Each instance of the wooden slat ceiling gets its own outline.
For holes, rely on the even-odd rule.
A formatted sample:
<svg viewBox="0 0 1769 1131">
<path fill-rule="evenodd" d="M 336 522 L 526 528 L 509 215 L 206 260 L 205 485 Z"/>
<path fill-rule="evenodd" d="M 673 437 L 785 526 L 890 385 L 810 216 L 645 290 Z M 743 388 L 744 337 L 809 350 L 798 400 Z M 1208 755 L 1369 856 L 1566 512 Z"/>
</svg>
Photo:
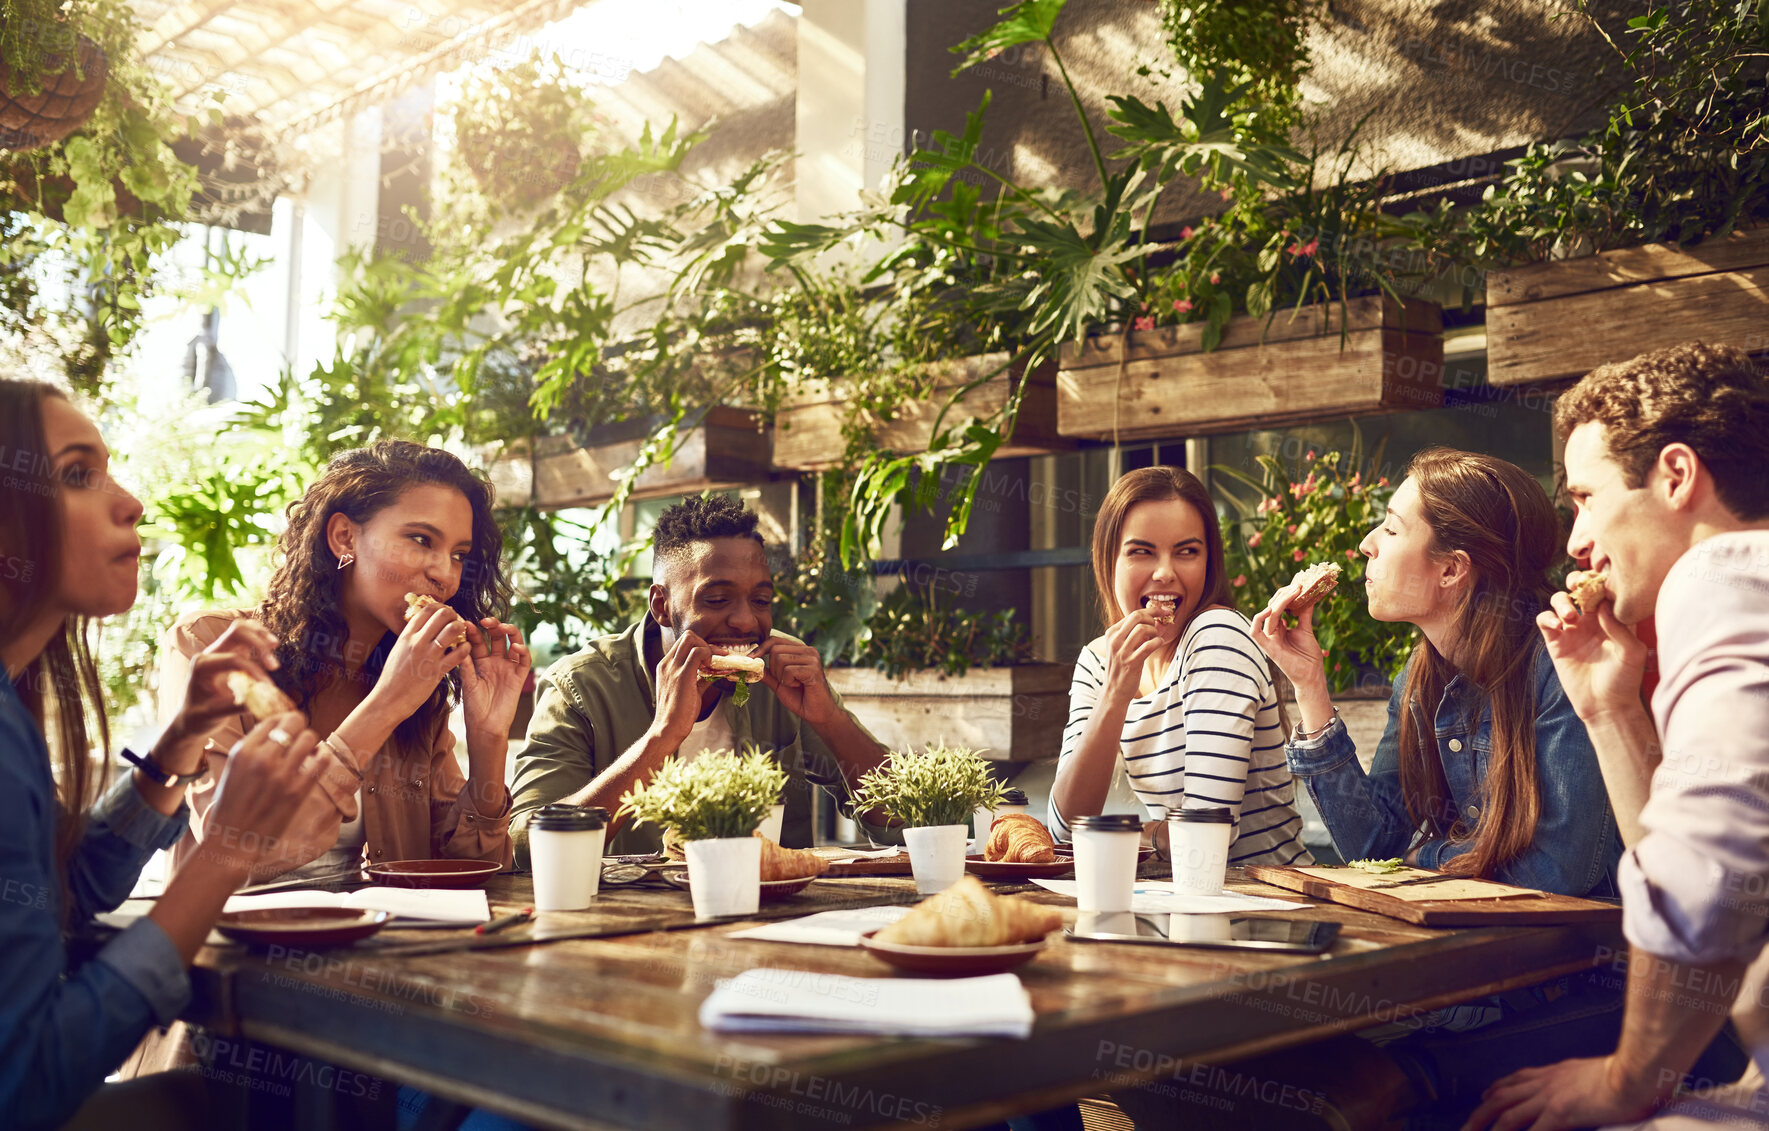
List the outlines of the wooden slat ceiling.
<svg viewBox="0 0 1769 1131">
<path fill-rule="evenodd" d="M 271 137 L 293 137 L 388 99 L 430 75 L 477 59 L 576 9 L 586 0 L 138 0 L 132 5 L 143 27 L 139 45 L 149 64 L 187 108 L 199 107 L 212 89 L 224 92 L 228 116 L 256 119 Z"/>
</svg>

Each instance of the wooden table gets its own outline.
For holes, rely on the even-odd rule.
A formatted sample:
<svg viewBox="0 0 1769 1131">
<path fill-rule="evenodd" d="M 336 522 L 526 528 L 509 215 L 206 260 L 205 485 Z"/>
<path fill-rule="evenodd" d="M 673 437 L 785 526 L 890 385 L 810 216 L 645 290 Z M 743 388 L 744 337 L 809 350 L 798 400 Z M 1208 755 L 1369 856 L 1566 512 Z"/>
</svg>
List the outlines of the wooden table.
<svg viewBox="0 0 1769 1131">
<path fill-rule="evenodd" d="M 1029 1040 L 715 1034 L 698 1025 L 696 1011 L 717 980 L 760 966 L 891 979 L 892 972 L 858 949 L 737 941 L 725 937 L 747 923 L 692 926 L 686 891 L 608 891 L 595 913 L 547 919 L 619 935 L 477 951 L 393 956 L 366 950 L 460 937 L 459 932 L 388 932 L 355 948 L 302 952 L 208 948 L 198 957 L 192 1019 L 224 1034 L 248 1037 L 548 1127 L 670 1129 L 828 1128 L 904 1124 L 965 1127 L 1184 1072 L 1201 1060 L 1219 1064 L 1592 967 L 1624 946 L 1617 923 L 1451 930 L 1420 928 L 1351 908 L 1321 904 L 1290 915 L 1340 922 L 1341 938 L 1324 957 L 1072 942 L 1057 936 L 1021 974 L 1039 1018 Z M 764 913 L 801 914 L 831 906 L 915 901 L 910 880 L 820 880 L 792 904 L 763 904 Z M 531 901 L 526 876 L 499 876 L 488 887 L 495 909 Z M 1231 876 L 1233 890 L 1291 898 L 1293 894 Z M 1035 888 L 1024 897 L 1061 906 L 1071 903 Z"/>
</svg>

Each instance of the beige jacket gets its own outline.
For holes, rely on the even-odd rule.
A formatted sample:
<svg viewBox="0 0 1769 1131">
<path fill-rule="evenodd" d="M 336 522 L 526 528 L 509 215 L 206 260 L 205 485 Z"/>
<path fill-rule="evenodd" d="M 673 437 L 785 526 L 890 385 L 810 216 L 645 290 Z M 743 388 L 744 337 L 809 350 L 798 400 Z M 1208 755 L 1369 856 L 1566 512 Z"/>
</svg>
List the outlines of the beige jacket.
<svg viewBox="0 0 1769 1131">
<path fill-rule="evenodd" d="M 437 858 L 481 859 L 511 866 L 510 793 L 500 782 L 496 795 L 476 799 L 464 790 L 465 778 L 455 755 L 456 739 L 445 724 L 427 752 L 402 751 L 393 740 L 365 759 L 334 734 L 320 744 L 334 761 L 289 826 L 273 860 L 254 869 L 252 880 L 262 881 L 318 858 L 335 844 L 342 822 L 357 816 L 357 795 L 360 788 L 368 863 Z M 196 612 L 179 619 L 161 640 L 158 711 L 162 726 L 171 720 L 181 706 L 189 680 L 191 658 L 217 639 L 234 619 L 249 614 L 246 610 Z M 187 797 L 192 811 L 190 831 L 174 850 L 174 867 L 182 863 L 205 837 L 206 818 L 228 753 L 250 725 L 250 717 L 242 712 L 218 725 L 207 737 L 208 777 L 190 787 Z"/>
</svg>

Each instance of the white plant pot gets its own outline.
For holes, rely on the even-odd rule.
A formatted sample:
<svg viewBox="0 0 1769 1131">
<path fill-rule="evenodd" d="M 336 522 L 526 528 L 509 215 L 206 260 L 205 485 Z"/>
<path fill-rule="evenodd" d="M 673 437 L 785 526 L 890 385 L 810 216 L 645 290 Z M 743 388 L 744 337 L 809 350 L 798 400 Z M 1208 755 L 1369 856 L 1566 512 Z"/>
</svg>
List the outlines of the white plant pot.
<svg viewBox="0 0 1769 1131">
<path fill-rule="evenodd" d="M 763 819 L 758 830 L 763 836 L 777 844 L 781 843 L 781 836 L 785 807 L 784 803 L 776 803 L 771 809 L 769 815 Z"/>
<path fill-rule="evenodd" d="M 702 919 L 755 913 L 759 908 L 761 840 L 755 837 L 744 837 L 689 841 L 684 846 L 688 867 L 691 897 L 696 918 Z"/>
<path fill-rule="evenodd" d="M 925 895 L 937 893 L 957 882 L 964 872 L 968 827 L 963 824 L 905 828 L 903 832 L 918 893 Z"/>
</svg>

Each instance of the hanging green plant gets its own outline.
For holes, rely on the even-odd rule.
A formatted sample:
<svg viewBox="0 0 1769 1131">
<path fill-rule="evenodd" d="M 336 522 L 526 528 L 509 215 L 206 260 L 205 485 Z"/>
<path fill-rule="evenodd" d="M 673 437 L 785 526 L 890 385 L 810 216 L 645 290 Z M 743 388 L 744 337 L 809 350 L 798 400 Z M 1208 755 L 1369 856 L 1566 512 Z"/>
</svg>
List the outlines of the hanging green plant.
<svg viewBox="0 0 1769 1131">
<path fill-rule="evenodd" d="M 451 111 L 458 154 L 486 199 L 496 209 L 515 214 L 531 211 L 553 197 L 576 176 L 584 157 L 596 148 L 597 121 L 591 101 L 582 88 L 569 80 L 568 71 L 557 55 L 548 58 L 537 52 L 516 67 L 485 69 L 469 80 Z"/>
<path fill-rule="evenodd" d="M 0 148 L 18 152 L 37 148 L 63 139 L 89 120 L 105 93 L 108 70 L 105 53 L 98 43 L 78 32 L 78 11 L 62 13 L 58 0 L 0 0 Z"/>
</svg>

